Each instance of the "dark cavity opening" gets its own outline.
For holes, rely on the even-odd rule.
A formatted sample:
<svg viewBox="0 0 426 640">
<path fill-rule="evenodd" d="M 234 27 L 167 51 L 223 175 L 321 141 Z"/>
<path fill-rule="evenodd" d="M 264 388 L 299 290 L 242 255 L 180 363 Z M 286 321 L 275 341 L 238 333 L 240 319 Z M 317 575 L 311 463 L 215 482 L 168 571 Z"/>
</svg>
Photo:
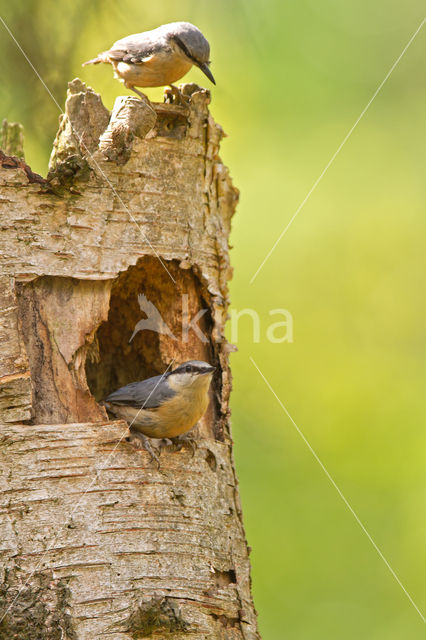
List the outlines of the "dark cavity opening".
<svg viewBox="0 0 426 640">
<path fill-rule="evenodd" d="M 175 283 L 159 260 L 154 257 L 144 257 L 117 277 L 112 286 L 108 319 L 100 325 L 95 335 L 93 347 L 88 354 L 85 367 L 88 386 L 96 400 L 101 400 L 114 390 L 129 383 L 162 373 L 174 362 L 171 368 L 186 360 L 197 359 L 212 361 L 212 350 L 210 340 L 212 323 L 209 306 L 204 297 L 201 282 L 192 270 L 179 268 L 179 261 L 168 261 L 164 262 Z M 182 334 L 182 315 L 187 308 L 190 320 L 202 309 L 206 309 L 198 324 L 200 330 L 207 339 L 206 343 L 190 329 L 186 338 Z"/>
</svg>

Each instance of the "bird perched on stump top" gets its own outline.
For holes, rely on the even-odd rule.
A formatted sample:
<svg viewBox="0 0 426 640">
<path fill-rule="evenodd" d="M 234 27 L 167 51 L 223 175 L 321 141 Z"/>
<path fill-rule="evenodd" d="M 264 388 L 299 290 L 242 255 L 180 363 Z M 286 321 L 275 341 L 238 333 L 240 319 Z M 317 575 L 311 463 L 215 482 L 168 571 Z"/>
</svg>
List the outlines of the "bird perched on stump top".
<svg viewBox="0 0 426 640">
<path fill-rule="evenodd" d="M 155 87 L 167 85 L 171 85 L 185 75 L 193 65 L 198 66 L 214 85 L 215 81 L 209 67 L 210 45 L 199 29 L 190 23 L 186 22 L 176 22 L 163 25 L 153 30 L 128 36 L 114 43 L 111 49 L 99 54 L 96 58 L 87 61 L 83 65 L 103 63 L 110 63 L 113 67 L 117 78 L 121 79 L 125 86 L 144 98 L 143 94 L 134 87 Z"/>
<path fill-rule="evenodd" d="M 192 429 L 205 412 L 209 401 L 208 393 L 210 384 L 215 367 L 203 361 L 192 360 L 184 363 L 171 371 L 142 381 L 129 384 L 111 393 L 101 404 L 111 413 L 119 419 L 124 419 L 129 425 L 131 433 L 142 441 L 146 450 L 158 461 L 158 457 L 154 452 L 147 438 L 171 439 L 178 443 L 186 438 L 178 438 Z"/>
</svg>

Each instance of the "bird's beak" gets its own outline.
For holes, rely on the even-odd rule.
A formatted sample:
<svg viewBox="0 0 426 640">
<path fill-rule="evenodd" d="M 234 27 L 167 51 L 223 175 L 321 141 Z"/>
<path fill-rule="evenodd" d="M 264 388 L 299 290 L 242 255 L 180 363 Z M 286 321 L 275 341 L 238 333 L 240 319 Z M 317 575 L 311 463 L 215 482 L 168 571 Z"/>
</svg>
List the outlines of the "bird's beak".
<svg viewBox="0 0 426 640">
<path fill-rule="evenodd" d="M 215 367 L 211 365 L 207 365 L 209 366 L 204 367 L 202 371 L 202 375 L 210 374 L 214 372 L 215 371 Z"/>
<path fill-rule="evenodd" d="M 215 86 L 216 84 L 216 83 L 212 73 L 211 72 L 209 67 L 209 63 L 201 63 L 197 65 L 199 66 L 199 67 L 208 78 Z"/>
</svg>

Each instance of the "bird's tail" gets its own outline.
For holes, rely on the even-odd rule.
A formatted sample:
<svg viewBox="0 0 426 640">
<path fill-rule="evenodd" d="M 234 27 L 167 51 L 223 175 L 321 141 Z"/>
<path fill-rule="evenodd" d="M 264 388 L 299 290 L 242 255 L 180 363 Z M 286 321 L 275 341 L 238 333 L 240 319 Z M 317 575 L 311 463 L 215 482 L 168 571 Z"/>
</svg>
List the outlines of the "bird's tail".
<svg viewBox="0 0 426 640">
<path fill-rule="evenodd" d="M 82 66 L 85 66 L 91 64 L 98 64 L 102 62 L 108 62 L 107 58 L 106 57 L 107 52 L 103 52 L 96 57 L 87 61 L 82 64 Z"/>
</svg>

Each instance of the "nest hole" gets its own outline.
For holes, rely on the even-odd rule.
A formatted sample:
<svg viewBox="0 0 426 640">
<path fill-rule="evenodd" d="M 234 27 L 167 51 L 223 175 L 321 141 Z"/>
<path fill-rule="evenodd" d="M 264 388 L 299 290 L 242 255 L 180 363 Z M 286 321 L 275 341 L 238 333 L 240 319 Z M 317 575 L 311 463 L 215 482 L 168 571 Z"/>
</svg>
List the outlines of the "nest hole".
<svg viewBox="0 0 426 640">
<path fill-rule="evenodd" d="M 114 390 L 129 383 L 162 373 L 169 367 L 173 367 L 188 359 L 212 360 L 211 334 L 212 321 L 208 304 L 203 296 L 201 282 L 192 270 L 179 268 L 179 261 L 168 261 L 163 264 L 156 258 L 145 257 L 119 275 L 112 285 L 111 292 L 108 319 L 100 325 L 95 335 L 92 349 L 88 352 L 85 366 L 88 388 L 98 402 Z M 192 329 L 185 333 L 183 329 L 186 313 L 191 320 L 201 309 L 206 309 L 198 323 L 201 334 L 205 337 L 205 342 Z"/>
</svg>

